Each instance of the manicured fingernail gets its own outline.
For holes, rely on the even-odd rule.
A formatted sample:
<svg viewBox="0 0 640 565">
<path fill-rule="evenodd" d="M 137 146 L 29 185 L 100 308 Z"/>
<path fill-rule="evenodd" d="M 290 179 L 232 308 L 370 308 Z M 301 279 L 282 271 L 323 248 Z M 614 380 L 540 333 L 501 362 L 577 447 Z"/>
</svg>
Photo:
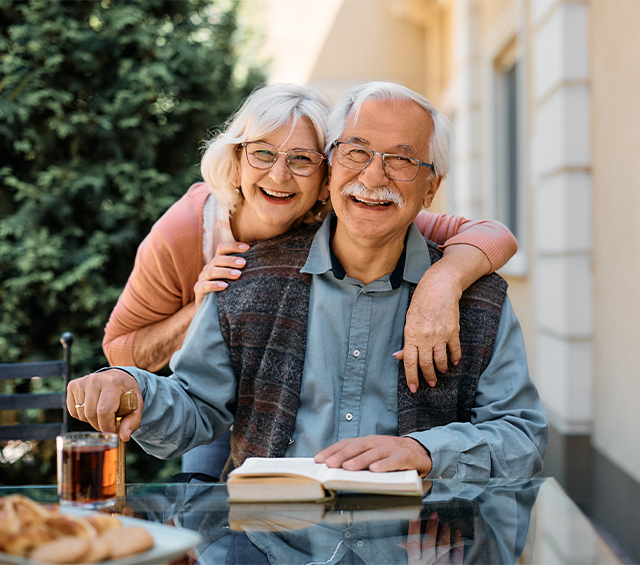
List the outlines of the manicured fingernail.
<svg viewBox="0 0 640 565">
<path fill-rule="evenodd" d="M 427 383 L 430 387 L 434 387 L 436 386 L 436 382 L 434 381 L 428 381 L 428 383 Z"/>
<path fill-rule="evenodd" d="M 401 352 L 402 354 L 402 350 L 398 350 L 400 351 L 397 351 L 392 354 L 394 356 L 398 356 Z"/>
<path fill-rule="evenodd" d="M 417 390 L 417 386 L 413 383 L 412 382 L 409 386 L 410 389 L 412 393 L 415 393 Z"/>
<path fill-rule="evenodd" d="M 239 249 L 243 251 L 244 251 L 249 249 L 249 245 L 245 244 L 241 244 L 240 246 L 239 244 Z"/>
<path fill-rule="evenodd" d="M 459 361 L 460 360 L 453 362 L 453 365 L 456 366 L 458 365 Z"/>
<path fill-rule="evenodd" d="M 240 259 L 236 259 L 235 262 L 236 265 L 243 265 L 247 262 L 243 259 L 239 258 Z"/>
<path fill-rule="evenodd" d="M 224 282 L 218 282 L 217 285 L 220 288 L 224 288 L 228 287 L 228 283 Z"/>
<path fill-rule="evenodd" d="M 238 276 L 242 274 L 242 272 L 240 270 L 232 269 L 230 272 L 231 275 Z"/>
</svg>

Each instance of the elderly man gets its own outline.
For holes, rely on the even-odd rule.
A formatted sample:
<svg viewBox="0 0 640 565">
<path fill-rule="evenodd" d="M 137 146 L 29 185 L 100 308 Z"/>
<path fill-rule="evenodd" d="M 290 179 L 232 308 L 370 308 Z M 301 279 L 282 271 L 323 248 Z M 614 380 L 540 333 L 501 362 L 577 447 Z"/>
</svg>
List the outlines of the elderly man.
<svg viewBox="0 0 640 565">
<path fill-rule="evenodd" d="M 172 358 L 173 377 L 165 379 L 135 368 L 105 370 L 71 382 L 67 401 L 71 414 L 105 431 L 115 431 L 113 421 L 120 394 L 134 387 L 144 407 L 123 420 L 120 433 L 124 440 L 132 436 L 146 451 L 160 457 L 172 457 L 221 435 L 233 424 L 232 455 L 224 474 L 250 456 L 313 456 L 330 466 L 377 471 L 417 469 L 422 476 L 472 478 L 495 476 L 526 477 L 540 471 L 547 439 L 547 418 L 528 374 L 521 331 L 506 294 L 506 283 L 495 274 L 472 284 L 460 303 L 462 360 L 431 388 L 425 382 L 413 393 L 406 387 L 403 364 L 393 356 L 402 346 L 404 316 L 419 278 L 441 254 L 425 241 L 412 223 L 420 208 L 429 206 L 448 168 L 448 135 L 446 122 L 426 99 L 399 85 L 375 82 L 350 91 L 333 110 L 329 133 L 330 173 L 328 183 L 335 211 L 316 233 L 307 228 L 257 244 L 245 256 L 248 263 L 242 278 L 221 295 L 209 294 L 192 323 L 183 346 Z"/>
</svg>

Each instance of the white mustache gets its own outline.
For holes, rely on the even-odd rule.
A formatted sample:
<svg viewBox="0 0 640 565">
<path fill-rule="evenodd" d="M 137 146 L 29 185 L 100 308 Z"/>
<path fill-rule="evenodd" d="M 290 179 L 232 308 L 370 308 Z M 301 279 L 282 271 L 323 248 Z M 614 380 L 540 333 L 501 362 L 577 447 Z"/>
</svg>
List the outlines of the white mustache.
<svg viewBox="0 0 640 565">
<path fill-rule="evenodd" d="M 387 187 L 368 188 L 363 184 L 357 181 L 346 184 L 340 191 L 341 196 L 346 198 L 352 196 L 364 199 L 384 201 L 390 201 L 399 209 L 404 206 L 404 199 L 401 193 L 392 190 Z"/>
</svg>

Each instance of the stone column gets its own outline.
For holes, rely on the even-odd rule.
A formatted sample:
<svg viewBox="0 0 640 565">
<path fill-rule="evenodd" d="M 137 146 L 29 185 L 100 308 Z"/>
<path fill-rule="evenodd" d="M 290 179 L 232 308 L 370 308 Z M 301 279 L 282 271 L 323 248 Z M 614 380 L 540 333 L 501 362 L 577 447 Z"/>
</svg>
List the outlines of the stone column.
<svg viewBox="0 0 640 565">
<path fill-rule="evenodd" d="M 536 329 L 536 382 L 552 423 L 562 435 L 590 434 L 593 421 L 593 305 L 589 63 L 589 3 L 541 0 L 531 3 L 535 118 L 531 149 L 531 183 L 535 196 L 535 237 L 534 270 Z"/>
</svg>

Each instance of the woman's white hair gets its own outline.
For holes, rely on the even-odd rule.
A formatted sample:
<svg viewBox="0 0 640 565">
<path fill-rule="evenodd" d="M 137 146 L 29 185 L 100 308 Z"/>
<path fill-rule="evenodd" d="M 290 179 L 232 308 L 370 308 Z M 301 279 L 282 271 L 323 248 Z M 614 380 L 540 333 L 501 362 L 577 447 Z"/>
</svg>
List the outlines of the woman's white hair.
<svg viewBox="0 0 640 565">
<path fill-rule="evenodd" d="M 331 152 L 333 143 L 338 140 L 344 131 L 347 118 L 353 116 L 356 121 L 362 104 L 368 100 L 380 100 L 384 101 L 401 100 L 409 100 L 417 103 L 427 111 L 433 120 L 434 127 L 429 146 L 430 154 L 428 158 L 434 166 L 434 173 L 443 177 L 449 172 L 450 162 L 450 149 L 451 127 L 448 120 L 426 98 L 403 86 L 389 82 L 370 82 L 356 87 L 347 92 L 334 107 L 329 116 L 325 152 L 331 160 Z"/>
<path fill-rule="evenodd" d="M 239 171 L 238 147 L 243 142 L 263 139 L 272 134 L 292 119 L 295 124 L 300 118 L 308 118 L 315 128 L 320 152 L 325 144 L 325 134 L 330 103 L 321 93 L 311 87 L 293 84 L 279 83 L 257 89 L 247 97 L 236 113 L 229 118 L 222 129 L 216 133 L 212 139 L 205 144 L 206 149 L 201 162 L 201 175 L 217 198 L 233 212 L 237 204 L 243 200 L 242 194 L 236 193 L 233 180 Z"/>
</svg>

